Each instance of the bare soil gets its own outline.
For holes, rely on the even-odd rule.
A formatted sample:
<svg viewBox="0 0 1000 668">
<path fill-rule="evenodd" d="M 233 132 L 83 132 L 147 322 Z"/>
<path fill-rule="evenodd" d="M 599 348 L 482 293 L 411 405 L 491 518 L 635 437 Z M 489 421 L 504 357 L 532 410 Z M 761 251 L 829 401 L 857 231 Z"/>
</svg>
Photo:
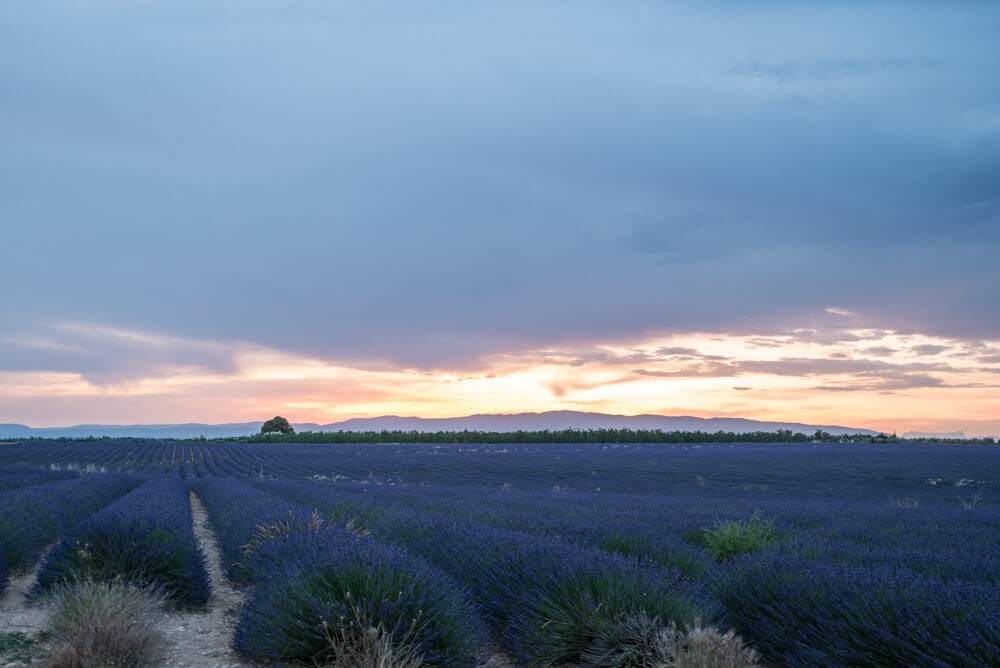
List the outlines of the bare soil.
<svg viewBox="0 0 1000 668">
<path fill-rule="evenodd" d="M 166 618 L 164 631 L 169 645 L 167 667 L 172 668 L 236 668 L 254 665 L 240 659 L 231 648 L 231 641 L 238 614 L 246 594 L 235 588 L 222 573 L 220 554 L 215 536 L 210 527 L 206 510 L 198 497 L 192 492 L 190 496 L 194 530 L 195 535 L 206 558 L 212 589 L 212 595 L 205 609 L 192 612 L 170 612 Z"/>
<path fill-rule="evenodd" d="M 12 575 L 6 593 L 0 601 L 0 634 L 24 634 L 25 636 L 36 637 L 38 631 L 44 627 L 47 613 L 44 607 L 32 605 L 24 598 L 34 581 L 41 564 L 41 560 L 32 571 Z M 13 668 L 26 665 L 31 661 L 27 658 L 21 659 L 9 655 L 0 657 L 0 665 L 4 668 Z M 26 654 L 36 657 L 42 655 L 39 647 L 33 647 L 28 650 L 16 653 L 19 657 Z"/>
</svg>

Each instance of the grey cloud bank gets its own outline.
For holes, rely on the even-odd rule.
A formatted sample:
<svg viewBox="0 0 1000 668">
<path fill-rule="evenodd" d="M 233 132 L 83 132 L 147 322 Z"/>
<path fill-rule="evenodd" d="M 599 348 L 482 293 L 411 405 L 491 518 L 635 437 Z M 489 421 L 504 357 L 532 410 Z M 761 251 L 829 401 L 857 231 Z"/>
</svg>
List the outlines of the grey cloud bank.
<svg viewBox="0 0 1000 668">
<path fill-rule="evenodd" d="M 768 334 L 820 319 L 974 340 L 1000 337 L 1000 77 L 1000 7 L 990 3 L 432 3 L 428 2 L 4 3 L 0 10 L 0 214 L 6 252 L 0 299 L 0 360 L 5 370 L 71 370 L 92 374 L 145 373 L 154 360 L 114 370 L 115 351 L 89 356 L 32 345 L 58 322 L 88 322 L 203 341 L 244 341 L 334 360 L 383 360 L 414 367 L 461 365 L 481 354 L 658 331 L 723 331 Z M 195 345 L 181 355 L 188 364 L 225 368 L 226 355 Z"/>
</svg>

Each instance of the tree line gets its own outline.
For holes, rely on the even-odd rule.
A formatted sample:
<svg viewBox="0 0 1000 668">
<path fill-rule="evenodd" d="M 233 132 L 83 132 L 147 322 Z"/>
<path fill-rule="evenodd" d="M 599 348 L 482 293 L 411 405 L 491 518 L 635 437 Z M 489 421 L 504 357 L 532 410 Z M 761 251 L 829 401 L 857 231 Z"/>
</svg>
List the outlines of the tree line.
<svg viewBox="0 0 1000 668">
<path fill-rule="evenodd" d="M 966 445 L 997 445 L 997 440 L 990 438 L 907 438 L 884 434 L 833 435 L 821 430 L 808 434 L 791 430 L 761 431 L 742 433 L 719 431 L 715 432 L 616 429 L 558 430 L 498 432 L 472 430 L 427 432 L 395 430 L 282 433 L 269 433 L 236 437 L 154 438 L 101 436 L 48 438 L 35 436 L 7 440 L 11 443 L 26 442 L 57 442 L 61 443 L 104 442 L 139 444 L 150 442 L 170 442 L 185 443 L 222 442 L 327 444 L 402 443 L 427 444 L 533 444 L 556 443 L 728 443 L 818 442 L 891 443 L 932 443 Z"/>
<path fill-rule="evenodd" d="M 905 439 L 895 435 L 877 434 L 832 435 L 822 430 L 810 434 L 784 429 L 775 431 L 733 432 L 675 431 L 607 428 L 603 429 L 576 429 L 502 432 L 474 430 L 425 432 L 413 430 L 306 432 L 290 434 L 270 433 L 224 439 L 231 442 L 277 443 L 392 443 L 455 444 L 612 443 L 760 443 L 783 442 L 839 442 L 884 443 L 927 442 L 927 439 Z M 960 444 L 996 444 L 993 438 L 976 439 L 933 439 L 933 441 Z"/>
</svg>

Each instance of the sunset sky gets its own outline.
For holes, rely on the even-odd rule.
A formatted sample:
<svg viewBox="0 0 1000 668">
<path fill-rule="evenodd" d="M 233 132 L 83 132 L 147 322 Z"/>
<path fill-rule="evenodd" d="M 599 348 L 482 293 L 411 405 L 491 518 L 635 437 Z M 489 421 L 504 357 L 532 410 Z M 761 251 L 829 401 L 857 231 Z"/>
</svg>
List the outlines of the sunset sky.
<svg viewBox="0 0 1000 668">
<path fill-rule="evenodd" d="M 15 0 L 0 3 L 0 420 L 38 427 L 93 423 L 241 422 L 281 414 L 297 423 L 394 414 L 433 417 L 564 409 L 630 414 L 728 416 L 893 430 L 1000 434 L 1000 2 L 902 2 L 431 1 Z"/>
</svg>

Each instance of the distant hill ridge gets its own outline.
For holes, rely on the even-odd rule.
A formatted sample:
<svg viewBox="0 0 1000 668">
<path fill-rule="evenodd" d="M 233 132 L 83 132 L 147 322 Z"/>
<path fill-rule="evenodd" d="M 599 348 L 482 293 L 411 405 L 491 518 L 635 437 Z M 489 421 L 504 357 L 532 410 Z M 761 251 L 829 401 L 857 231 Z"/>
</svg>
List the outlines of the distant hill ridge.
<svg viewBox="0 0 1000 668">
<path fill-rule="evenodd" d="M 371 418 L 356 418 L 330 424 L 292 423 L 296 431 L 374 431 L 393 430 L 429 432 L 442 431 L 493 431 L 497 432 L 608 428 L 641 430 L 724 432 L 743 433 L 759 431 L 771 432 L 784 429 L 810 434 L 820 429 L 834 435 L 845 434 L 877 434 L 871 430 L 831 425 L 812 425 L 800 423 L 760 421 L 741 418 L 702 418 L 687 416 L 641 415 L 631 416 L 573 411 L 551 411 L 539 413 L 500 414 L 479 414 L 461 417 L 433 418 L 386 416 Z M 19 424 L 0 424 L 0 438 L 84 438 L 91 436 L 162 438 L 220 438 L 258 434 L 264 421 L 212 425 L 197 423 L 141 425 L 80 425 L 68 427 L 34 428 Z"/>
</svg>

